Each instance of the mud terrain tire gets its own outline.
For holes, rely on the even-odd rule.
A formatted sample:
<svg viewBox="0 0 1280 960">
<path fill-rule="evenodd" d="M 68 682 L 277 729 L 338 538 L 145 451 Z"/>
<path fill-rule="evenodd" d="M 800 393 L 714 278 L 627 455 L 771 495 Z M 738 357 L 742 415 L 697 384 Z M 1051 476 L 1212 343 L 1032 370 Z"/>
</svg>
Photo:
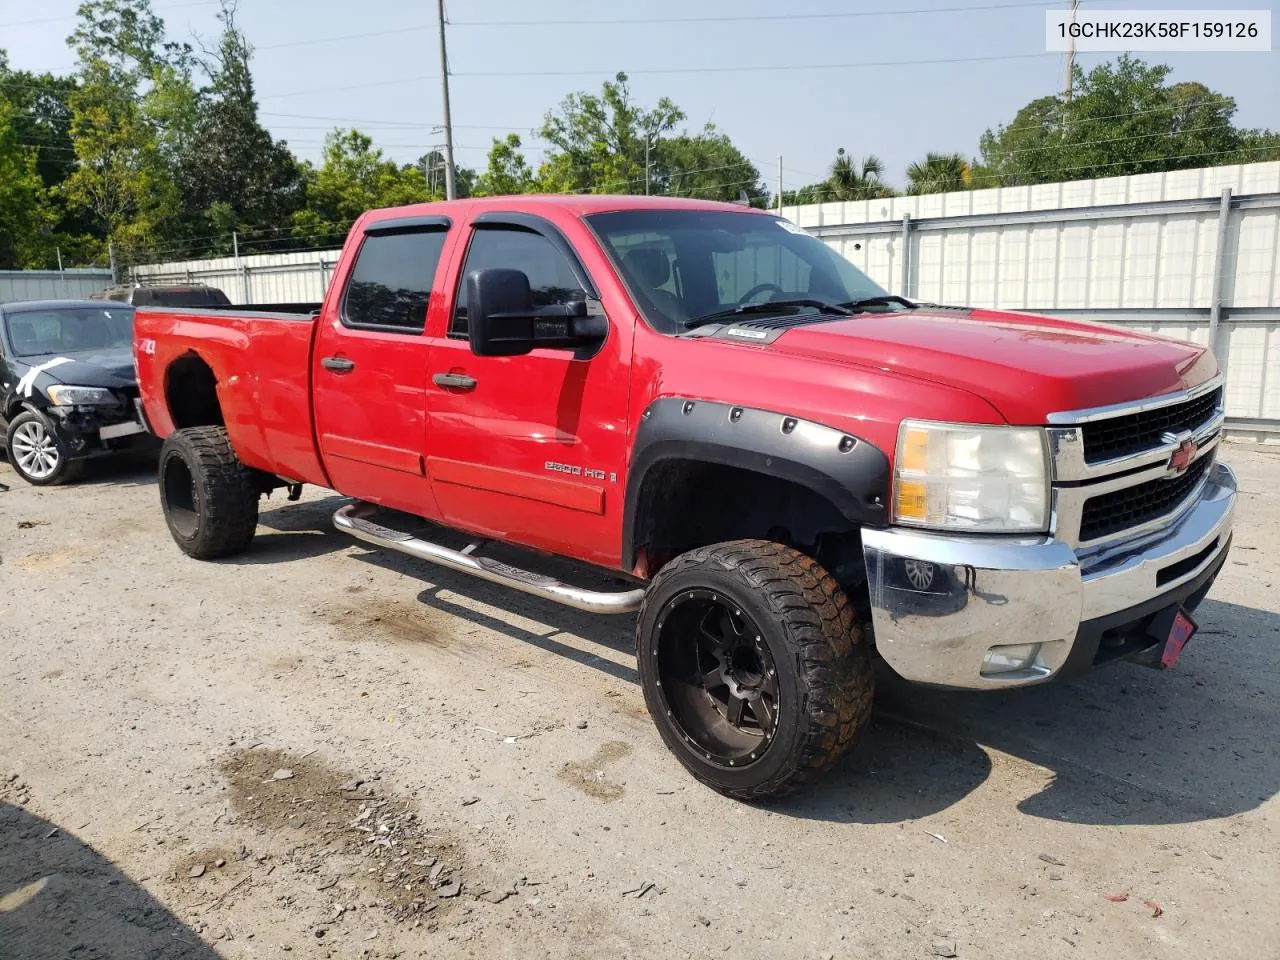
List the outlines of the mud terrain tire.
<svg viewBox="0 0 1280 960">
<path fill-rule="evenodd" d="M 674 559 L 656 575 L 646 593 L 637 624 L 639 671 L 647 706 L 667 746 L 697 779 L 732 798 L 751 800 L 782 796 L 831 768 L 853 743 L 870 717 L 874 685 L 873 656 L 861 636 L 848 595 L 815 560 L 789 547 L 769 541 L 743 540 L 694 549 Z"/>
<path fill-rule="evenodd" d="M 253 539 L 257 525 L 259 493 L 252 472 L 238 459 L 224 427 L 197 427 L 176 431 L 165 440 L 160 454 L 159 485 L 164 516 L 174 540 L 187 555 L 197 559 L 208 560 L 231 556 L 245 550 Z"/>
</svg>

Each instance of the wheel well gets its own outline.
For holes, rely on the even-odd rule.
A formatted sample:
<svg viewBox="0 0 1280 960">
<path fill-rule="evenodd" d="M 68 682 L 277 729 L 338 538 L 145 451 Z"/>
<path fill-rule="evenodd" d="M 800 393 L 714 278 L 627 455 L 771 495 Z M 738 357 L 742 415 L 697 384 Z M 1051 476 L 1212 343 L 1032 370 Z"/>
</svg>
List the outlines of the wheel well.
<svg viewBox="0 0 1280 960">
<path fill-rule="evenodd" d="M 781 542 L 813 557 L 848 589 L 865 583 L 859 526 L 844 516 L 826 497 L 797 482 L 739 467 L 686 459 L 664 459 L 655 464 L 645 474 L 638 496 L 632 542 L 634 555 L 644 551 L 649 574 L 654 573 L 674 557 L 696 547 L 739 539 L 760 538 Z M 633 565 L 638 557 L 627 558 Z"/>
<path fill-rule="evenodd" d="M 166 371 L 165 394 L 168 410 L 175 429 L 181 429 L 205 426 L 224 426 L 225 422 L 217 392 L 217 379 L 209 365 L 196 353 L 188 353 L 172 362 Z"/>
</svg>

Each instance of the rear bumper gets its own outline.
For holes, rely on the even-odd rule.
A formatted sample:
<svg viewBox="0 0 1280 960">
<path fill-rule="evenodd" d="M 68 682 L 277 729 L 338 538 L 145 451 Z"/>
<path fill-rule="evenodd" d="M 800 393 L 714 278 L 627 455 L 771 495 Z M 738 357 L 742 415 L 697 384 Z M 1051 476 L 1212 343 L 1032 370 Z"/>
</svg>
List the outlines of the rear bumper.
<svg viewBox="0 0 1280 960">
<path fill-rule="evenodd" d="M 894 528 L 863 531 L 863 541 L 877 650 L 892 669 L 908 680 L 935 686 L 982 689 L 1029 685 L 1084 671 L 1101 662 L 1137 653 L 1157 642 L 1145 630 L 1155 614 L 1176 602 L 1194 607 L 1205 594 L 1228 556 L 1237 485 L 1230 468 L 1216 463 L 1198 499 L 1167 528 L 1084 555 L 1059 540 L 943 536 Z"/>
</svg>

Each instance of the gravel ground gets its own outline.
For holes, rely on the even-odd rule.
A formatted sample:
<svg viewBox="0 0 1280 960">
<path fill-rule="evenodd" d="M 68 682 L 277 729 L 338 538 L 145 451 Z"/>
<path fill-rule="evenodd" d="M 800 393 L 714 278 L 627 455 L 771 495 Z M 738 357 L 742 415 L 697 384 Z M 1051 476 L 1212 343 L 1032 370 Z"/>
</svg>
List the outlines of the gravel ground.
<svg viewBox="0 0 1280 960">
<path fill-rule="evenodd" d="M 1123 663 L 1072 683 L 1000 694 L 945 694 L 882 681 L 874 722 L 852 756 L 808 793 L 766 808 L 730 802 L 694 783 L 660 744 L 635 681 L 630 619 L 593 618 L 363 546 L 330 529 L 337 498 L 309 490 L 300 504 L 268 501 L 254 550 L 233 562 L 202 564 L 182 557 L 165 531 L 149 464 L 98 465 L 82 485 L 39 491 L 0 467 L 0 957 L 26 960 L 254 957 L 935 957 L 1273 957 L 1280 955 L 1277 706 L 1280 602 L 1277 598 L 1280 461 L 1272 450 L 1232 444 L 1225 452 L 1243 487 L 1234 553 L 1199 617 L 1203 630 L 1170 674 Z"/>
</svg>

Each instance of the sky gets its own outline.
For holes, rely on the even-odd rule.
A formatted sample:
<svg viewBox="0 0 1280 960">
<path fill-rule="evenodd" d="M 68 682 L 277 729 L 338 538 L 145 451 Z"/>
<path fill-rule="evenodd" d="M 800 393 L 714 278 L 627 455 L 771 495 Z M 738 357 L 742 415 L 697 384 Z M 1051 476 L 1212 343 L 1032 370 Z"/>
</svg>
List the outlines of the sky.
<svg viewBox="0 0 1280 960">
<path fill-rule="evenodd" d="M 1063 88 L 1064 54 L 1045 52 L 1045 11 L 1066 2 L 981 0 L 661 0 L 626 5 L 589 0 L 454 0 L 446 5 L 456 161 L 482 170 L 492 137 L 521 132 L 535 167 L 542 154 L 530 136 L 546 112 L 572 91 L 594 91 L 618 69 L 629 72 L 633 94 L 645 106 L 666 95 L 685 111 L 692 131 L 710 121 L 733 138 L 774 189 L 780 155 L 787 190 L 822 178 L 840 146 L 858 158 L 873 153 L 884 162 L 889 183 L 902 185 L 907 165 L 930 150 L 975 155 L 982 132 L 1011 120 L 1021 105 Z M 257 50 L 253 64 L 263 124 L 304 158 L 318 160 L 326 131 L 338 126 L 362 128 L 396 161 L 409 162 L 444 143 L 434 0 L 240 0 L 239 22 Z M 1172 66 L 1174 81 L 1197 80 L 1238 101 L 1237 126 L 1280 128 L 1280 40 L 1273 35 L 1272 53 L 1148 53 L 1143 59 Z M 67 72 L 75 63 L 64 39 L 74 27 L 78 0 L 0 0 L 0 42 L 14 68 Z M 152 0 L 173 38 L 216 37 L 216 0 Z M 1273 31 L 1280 30 L 1280 0 L 1249 0 L 1221 5 L 1202 0 L 1083 0 L 1082 9 L 1272 9 Z M 1077 60 L 1086 70 L 1116 54 L 1080 54 Z"/>
</svg>

